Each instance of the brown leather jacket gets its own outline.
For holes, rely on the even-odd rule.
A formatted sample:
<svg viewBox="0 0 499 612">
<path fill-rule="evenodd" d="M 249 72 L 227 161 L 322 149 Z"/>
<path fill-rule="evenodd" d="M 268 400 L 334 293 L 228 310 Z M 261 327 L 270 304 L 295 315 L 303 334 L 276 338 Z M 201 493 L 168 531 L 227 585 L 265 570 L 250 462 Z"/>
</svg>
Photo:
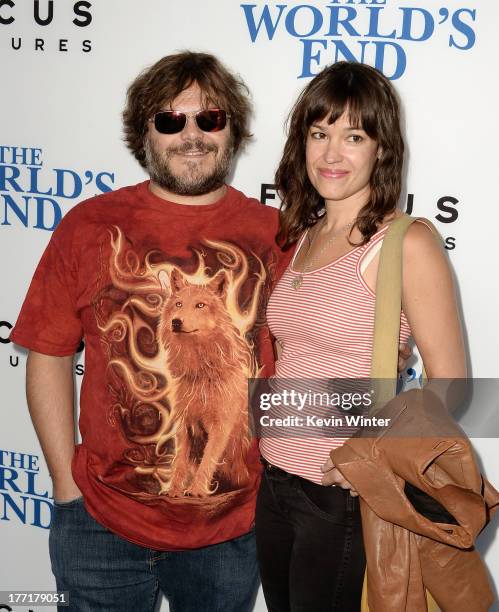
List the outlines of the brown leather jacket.
<svg viewBox="0 0 499 612">
<path fill-rule="evenodd" d="M 389 430 L 367 432 L 372 436 L 351 438 L 342 446 L 332 451 L 331 457 L 335 465 L 360 494 L 364 541 L 367 560 L 369 612 L 427 612 L 425 588 L 429 590 L 443 612 L 482 612 L 488 610 L 494 600 L 486 568 L 473 543 L 499 503 L 499 494 L 479 472 L 470 442 L 431 391 L 411 390 L 393 399 L 378 416 L 391 418 Z M 458 524 L 434 523 L 417 512 L 403 492 L 406 480 L 438 501 L 456 520 Z"/>
</svg>

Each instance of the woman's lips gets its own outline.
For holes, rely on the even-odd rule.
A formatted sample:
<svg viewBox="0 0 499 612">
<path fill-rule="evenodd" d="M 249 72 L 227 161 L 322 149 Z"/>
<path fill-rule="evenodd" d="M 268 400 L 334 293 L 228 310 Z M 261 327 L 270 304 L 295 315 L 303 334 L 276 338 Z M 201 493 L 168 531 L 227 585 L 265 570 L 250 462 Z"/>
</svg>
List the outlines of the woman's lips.
<svg viewBox="0 0 499 612">
<path fill-rule="evenodd" d="M 343 178 L 349 174 L 349 171 L 345 170 L 338 170 L 340 169 L 333 170 L 325 168 L 319 168 L 319 171 L 318 169 L 319 174 L 325 178 L 335 179 L 339 179 Z"/>
</svg>

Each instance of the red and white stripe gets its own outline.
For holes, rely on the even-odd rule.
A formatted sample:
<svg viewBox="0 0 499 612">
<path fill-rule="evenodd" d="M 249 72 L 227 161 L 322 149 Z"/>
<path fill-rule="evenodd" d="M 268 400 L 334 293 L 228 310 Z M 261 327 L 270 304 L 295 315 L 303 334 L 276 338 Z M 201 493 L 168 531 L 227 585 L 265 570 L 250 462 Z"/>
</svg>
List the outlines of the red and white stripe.
<svg viewBox="0 0 499 612">
<path fill-rule="evenodd" d="M 267 318 L 271 331 L 282 347 L 282 353 L 276 364 L 275 378 L 300 379 L 302 387 L 305 379 L 345 379 L 350 378 L 367 379 L 370 375 L 374 324 L 375 294 L 366 284 L 361 274 L 361 265 L 368 252 L 384 238 L 386 226 L 375 234 L 367 244 L 353 249 L 343 256 L 320 269 L 301 274 L 303 282 L 298 291 L 292 287 L 292 280 L 298 275 L 292 269 L 294 259 L 284 273 L 271 296 L 267 310 Z M 355 431 L 344 428 L 341 437 L 314 437 L 312 430 L 310 436 L 290 437 L 261 437 L 260 448 L 263 456 L 268 462 L 290 472 L 320 484 L 322 475 L 319 467 L 327 460 L 331 449 L 341 445 L 346 437 Z M 400 342 L 406 342 L 411 332 L 406 318 L 402 312 L 401 321 Z"/>
</svg>

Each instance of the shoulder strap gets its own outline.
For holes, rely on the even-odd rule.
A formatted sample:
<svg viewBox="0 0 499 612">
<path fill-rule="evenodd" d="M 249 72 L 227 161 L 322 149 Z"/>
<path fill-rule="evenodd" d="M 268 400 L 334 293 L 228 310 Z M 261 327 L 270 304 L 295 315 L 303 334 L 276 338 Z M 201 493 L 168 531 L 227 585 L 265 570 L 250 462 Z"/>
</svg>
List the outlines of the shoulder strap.
<svg viewBox="0 0 499 612">
<path fill-rule="evenodd" d="M 405 214 L 392 221 L 383 240 L 377 274 L 376 289 L 375 316 L 371 378 L 376 387 L 376 404 L 371 412 L 374 412 L 396 395 L 398 352 L 400 329 L 400 316 L 402 305 L 402 248 L 404 235 L 409 227 L 416 219 Z"/>
<path fill-rule="evenodd" d="M 423 218 L 411 217 L 404 213 L 392 222 L 385 235 L 381 250 L 377 276 L 376 289 L 375 318 L 371 378 L 376 388 L 376 396 L 377 400 L 371 412 L 374 413 L 396 395 L 398 352 L 398 348 L 400 332 L 400 315 L 402 307 L 402 253 L 403 241 L 405 234 L 412 223 L 418 220 L 422 221 L 436 236 L 441 237 L 431 222 Z M 423 365 L 423 376 L 426 380 L 426 373 Z"/>
</svg>

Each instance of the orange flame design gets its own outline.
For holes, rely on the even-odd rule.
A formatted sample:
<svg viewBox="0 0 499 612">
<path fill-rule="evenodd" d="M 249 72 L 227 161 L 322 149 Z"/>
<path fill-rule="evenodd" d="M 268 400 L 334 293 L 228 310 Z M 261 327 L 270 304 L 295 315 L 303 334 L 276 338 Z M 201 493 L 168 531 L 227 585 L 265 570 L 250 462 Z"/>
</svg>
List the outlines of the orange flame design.
<svg viewBox="0 0 499 612">
<path fill-rule="evenodd" d="M 193 249 L 196 263 L 194 271 L 188 272 L 167 261 L 156 262 L 162 255 L 157 251 L 147 252 L 142 261 L 130 247 L 121 229 L 115 225 L 111 234 L 111 252 L 109 271 L 113 288 L 127 296 L 121 304 L 116 304 L 106 311 L 103 296 L 95 303 L 97 323 L 108 351 L 111 385 L 119 399 L 115 404 L 113 418 L 117 416 L 127 440 L 140 447 L 147 447 L 149 452 L 141 454 L 136 452 L 127 455 L 137 476 L 154 479 L 154 494 L 167 494 L 170 490 L 173 462 L 180 449 L 179 429 L 186 424 L 176 407 L 182 405 L 186 411 L 192 402 L 210 402 L 209 391 L 200 384 L 195 391 L 195 397 L 181 384 L 169 365 L 176 359 L 182 359 L 182 355 L 159 339 L 158 332 L 162 313 L 173 294 L 170 280 L 174 271 L 188 285 L 207 287 L 217 276 L 224 277 L 225 292 L 223 299 L 224 316 L 228 314 L 235 337 L 233 355 L 241 355 L 241 349 L 247 357 L 238 360 L 244 379 L 258 377 L 259 369 L 253 350 L 251 334 L 258 316 L 261 295 L 267 276 L 263 262 L 252 252 L 251 261 L 239 247 L 226 242 L 210 240 L 203 243 L 217 263 L 216 271 L 206 264 L 207 251 Z M 137 425 L 132 431 L 123 426 L 130 418 L 130 405 L 138 403 L 147 406 L 156 419 L 154 431 Z M 203 489 L 207 495 L 215 492 L 217 485 L 208 483 Z M 237 395 L 246 403 L 246 388 L 237 390 Z M 228 387 L 220 391 L 230 399 L 231 393 Z M 134 398 L 127 401 L 123 397 Z"/>
</svg>

